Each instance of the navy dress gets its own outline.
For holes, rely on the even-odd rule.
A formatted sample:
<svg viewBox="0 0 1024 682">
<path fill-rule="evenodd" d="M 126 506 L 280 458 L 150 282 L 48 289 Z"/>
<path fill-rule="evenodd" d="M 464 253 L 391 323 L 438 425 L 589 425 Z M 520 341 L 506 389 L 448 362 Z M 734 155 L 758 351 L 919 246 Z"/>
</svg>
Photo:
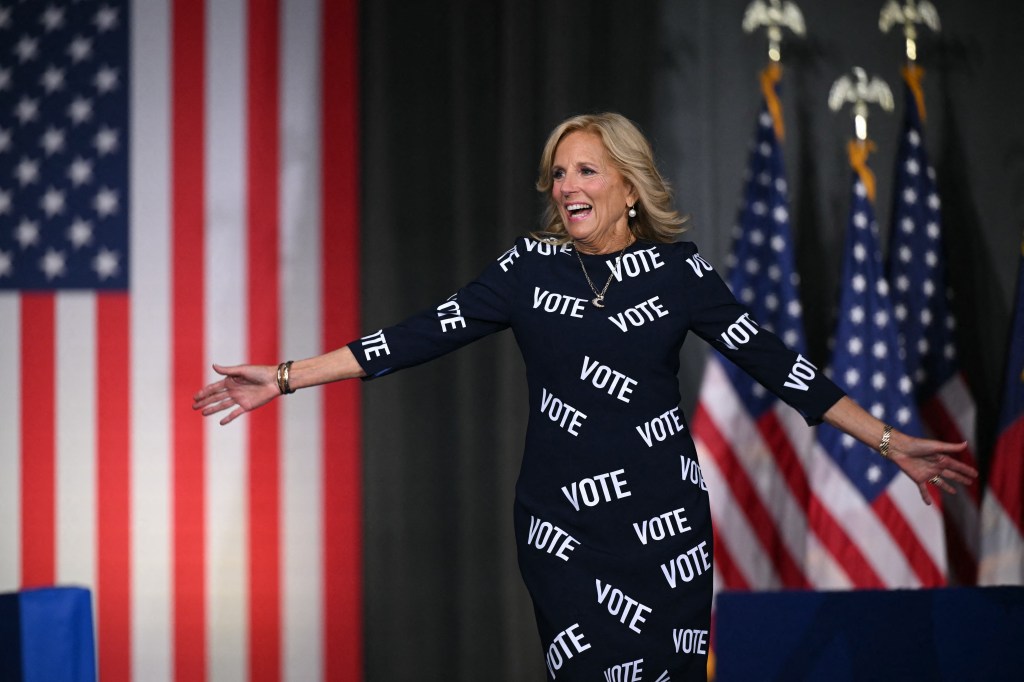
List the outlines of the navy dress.
<svg viewBox="0 0 1024 682">
<path fill-rule="evenodd" d="M 581 255 L 592 280 L 600 288 L 612 276 L 602 309 L 591 304 L 592 294 L 572 245 L 556 246 L 524 236 L 473 281 L 438 306 L 349 344 L 370 379 L 427 361 L 510 326 L 526 362 L 530 407 L 524 457 L 516 488 L 514 514 L 519 566 L 534 605 L 549 680 L 637 680 L 662 682 L 705 679 L 712 593 L 712 534 L 708 494 L 680 402 L 678 383 L 679 351 L 688 331 L 693 330 L 814 423 L 843 393 L 819 372 L 811 380 L 790 380 L 798 356 L 752 318 L 693 244 L 636 242 L 621 255 Z"/>
</svg>

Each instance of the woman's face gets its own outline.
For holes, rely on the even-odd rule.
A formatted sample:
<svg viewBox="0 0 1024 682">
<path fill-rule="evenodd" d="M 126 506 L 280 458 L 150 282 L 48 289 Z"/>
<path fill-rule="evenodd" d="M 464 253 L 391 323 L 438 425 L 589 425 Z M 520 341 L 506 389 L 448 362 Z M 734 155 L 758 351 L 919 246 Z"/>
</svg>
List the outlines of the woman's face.
<svg viewBox="0 0 1024 682">
<path fill-rule="evenodd" d="M 552 197 L 559 211 L 568 234 L 588 252 L 606 252 L 622 248 L 628 241 L 628 229 L 627 209 L 636 202 L 635 192 L 611 163 L 600 137 L 592 133 L 576 131 L 563 138 L 556 148 L 552 172 Z"/>
</svg>

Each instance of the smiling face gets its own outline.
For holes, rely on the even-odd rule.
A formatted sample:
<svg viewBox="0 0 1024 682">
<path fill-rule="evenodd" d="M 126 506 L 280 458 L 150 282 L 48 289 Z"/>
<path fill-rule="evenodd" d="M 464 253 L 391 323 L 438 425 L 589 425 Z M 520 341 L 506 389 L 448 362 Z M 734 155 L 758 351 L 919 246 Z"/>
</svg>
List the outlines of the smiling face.
<svg viewBox="0 0 1024 682">
<path fill-rule="evenodd" d="M 600 136 L 593 133 L 576 131 L 563 138 L 556 148 L 551 173 L 552 182 L 551 193 L 567 231 L 584 253 L 610 253 L 625 247 L 631 240 L 627 215 L 628 207 L 636 203 L 636 193 L 612 164 Z"/>
</svg>

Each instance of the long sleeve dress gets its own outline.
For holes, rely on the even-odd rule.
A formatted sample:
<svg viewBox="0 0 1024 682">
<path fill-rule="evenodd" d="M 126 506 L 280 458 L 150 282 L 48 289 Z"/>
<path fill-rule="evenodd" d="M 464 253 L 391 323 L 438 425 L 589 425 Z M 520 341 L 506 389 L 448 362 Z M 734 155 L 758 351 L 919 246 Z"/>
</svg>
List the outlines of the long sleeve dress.
<svg viewBox="0 0 1024 682">
<path fill-rule="evenodd" d="M 522 237 L 476 279 L 439 305 L 349 344 L 369 379 L 436 358 L 486 335 L 511 327 L 526 364 L 530 407 L 524 455 L 515 493 L 514 520 L 520 570 L 533 602 L 549 680 L 638 680 L 662 682 L 705 679 L 712 593 L 712 533 L 708 494 L 685 417 L 679 409 L 679 351 L 688 331 L 695 332 L 814 423 L 843 393 L 754 320 L 691 242 L 663 243 L 637 241 L 621 254 L 579 255 L 597 287 L 612 277 L 602 309 L 591 304 L 592 294 L 573 248 Z"/>
</svg>

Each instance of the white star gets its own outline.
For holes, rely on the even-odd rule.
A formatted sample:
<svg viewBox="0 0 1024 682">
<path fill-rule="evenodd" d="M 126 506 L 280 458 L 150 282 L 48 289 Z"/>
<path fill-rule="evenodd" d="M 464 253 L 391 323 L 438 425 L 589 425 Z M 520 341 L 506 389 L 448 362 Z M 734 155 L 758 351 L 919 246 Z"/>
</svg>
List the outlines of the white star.
<svg viewBox="0 0 1024 682">
<path fill-rule="evenodd" d="M 871 405 L 870 411 L 873 416 L 877 419 L 882 419 L 885 415 L 885 408 L 883 404 L 879 402 L 876 402 Z"/>
<path fill-rule="evenodd" d="M 912 146 L 919 146 L 921 139 L 919 134 L 916 131 L 912 130 L 908 132 L 908 140 Z"/>
<path fill-rule="evenodd" d="M 915 159 L 908 159 L 905 165 L 905 169 L 909 175 L 914 176 L 918 175 L 920 171 L 920 167 L 918 163 Z"/>
<path fill-rule="evenodd" d="M 50 248 L 40 260 L 40 266 L 49 281 L 61 276 L 66 275 L 66 258 L 63 252 Z"/>
<path fill-rule="evenodd" d="M 22 186 L 28 185 L 37 181 L 39 176 L 39 165 L 37 161 L 23 157 L 19 163 L 15 167 L 14 175 Z"/>
<path fill-rule="evenodd" d="M 0 91 L 4 91 L 10 88 L 11 80 L 12 73 L 10 68 L 0 68 Z"/>
<path fill-rule="evenodd" d="M 860 274 L 858 274 L 853 277 L 851 281 L 851 285 L 854 291 L 861 293 L 866 289 L 866 280 L 864 276 Z"/>
<path fill-rule="evenodd" d="M 752 275 L 756 275 L 760 270 L 760 262 L 753 258 L 751 258 L 746 261 L 745 265 L 745 269 L 748 274 Z"/>
<path fill-rule="evenodd" d="M 909 395 L 913 389 L 913 385 L 909 378 L 905 376 L 900 378 L 899 383 L 899 391 L 904 395 Z"/>
<path fill-rule="evenodd" d="M 26 218 L 23 218 L 14 231 L 14 240 L 17 241 L 23 250 L 39 242 L 39 227 L 37 223 Z"/>
<path fill-rule="evenodd" d="M 857 356 L 862 352 L 863 348 L 863 343 L 860 337 L 853 336 L 848 340 L 847 348 L 851 355 Z"/>
<path fill-rule="evenodd" d="M 841 442 L 844 449 L 849 450 L 855 446 L 857 442 L 856 439 L 849 435 L 844 433 L 841 438 Z"/>
<path fill-rule="evenodd" d="M 10 252 L 0 249 L 0 278 L 9 277 L 13 275 L 13 260 Z"/>
<path fill-rule="evenodd" d="M 741 290 L 740 294 L 740 298 L 745 304 L 750 305 L 754 302 L 755 298 L 755 294 L 752 288 L 746 287 Z"/>
<path fill-rule="evenodd" d="M 65 79 L 65 75 L 63 70 L 51 65 L 43 74 L 40 78 L 40 82 L 46 92 L 51 94 L 63 88 Z"/>
<path fill-rule="evenodd" d="M 931 239 L 935 240 L 940 237 L 940 228 L 937 222 L 932 221 L 927 223 L 926 228 L 927 234 Z"/>
<path fill-rule="evenodd" d="M 858 178 L 854 185 L 854 192 L 857 197 L 864 198 L 866 195 L 866 189 L 862 181 Z"/>
<path fill-rule="evenodd" d="M 946 328 L 951 331 L 956 330 L 956 321 L 952 314 L 949 314 L 946 320 Z"/>
<path fill-rule="evenodd" d="M 898 321 L 902 321 L 906 320 L 908 312 L 906 307 L 903 303 L 894 305 L 894 314 Z"/>
<path fill-rule="evenodd" d="M 768 294 L 765 298 L 765 305 L 769 311 L 775 311 L 778 307 L 779 302 L 778 297 L 774 294 Z"/>
<path fill-rule="evenodd" d="M 785 194 L 788 188 L 786 180 L 783 178 L 776 178 L 775 185 L 776 190 L 780 193 Z"/>
<path fill-rule="evenodd" d="M 759 146 L 759 152 L 762 156 L 767 157 L 771 155 L 772 148 L 770 144 L 766 142 L 762 142 Z"/>
<path fill-rule="evenodd" d="M 761 201 L 754 201 L 751 205 L 751 210 L 754 214 L 758 216 L 764 216 L 767 212 L 767 207 L 765 203 Z"/>
<path fill-rule="evenodd" d="M 899 424 L 904 425 L 909 423 L 911 414 L 909 408 L 904 407 L 897 410 L 896 420 Z"/>
<path fill-rule="evenodd" d="M 118 147 L 118 132 L 103 125 L 97 133 L 94 139 L 94 143 L 98 152 L 101 156 L 115 151 Z"/>
<path fill-rule="evenodd" d="M 771 246 L 773 250 L 777 253 L 781 253 L 785 249 L 786 243 L 785 239 L 779 235 L 774 235 L 771 240 Z"/>
<path fill-rule="evenodd" d="M 875 341 L 872 347 L 872 353 L 875 358 L 880 359 L 884 359 L 888 354 L 888 346 L 882 341 Z"/>
<path fill-rule="evenodd" d="M 92 57 L 92 41 L 84 36 L 77 35 L 70 43 L 67 49 L 67 53 L 75 64 Z"/>
<path fill-rule="evenodd" d="M 952 343 L 948 343 L 944 346 L 943 353 L 945 359 L 950 360 L 955 359 L 956 355 L 956 351 L 955 347 Z"/>
<path fill-rule="evenodd" d="M 773 264 L 768 267 L 767 273 L 770 280 L 774 282 L 780 282 L 782 274 L 781 268 L 777 264 Z"/>
<path fill-rule="evenodd" d="M 62 28 L 64 24 L 64 10 L 51 5 L 43 13 L 40 18 L 40 24 L 41 22 L 48 33 Z"/>
<path fill-rule="evenodd" d="M 76 157 L 69 167 L 67 174 L 69 178 L 76 187 L 91 181 L 93 168 L 91 162 L 80 157 Z"/>
<path fill-rule="evenodd" d="M 38 100 L 23 96 L 17 104 L 14 110 L 14 114 L 22 125 L 35 120 L 38 116 L 39 111 Z"/>
<path fill-rule="evenodd" d="M 119 271 L 119 256 L 117 252 L 108 250 L 104 246 L 98 252 L 93 261 L 93 268 L 97 273 L 101 281 L 117 275 Z"/>
<path fill-rule="evenodd" d="M 787 305 L 787 313 L 793 317 L 797 317 L 801 315 L 802 310 L 802 306 L 798 301 L 794 300 Z"/>
<path fill-rule="evenodd" d="M 917 348 L 920 355 L 927 355 L 930 349 L 930 344 L 927 339 L 922 337 L 917 342 Z"/>
<path fill-rule="evenodd" d="M 113 214 L 118 211 L 119 200 L 117 191 L 103 186 L 94 198 L 93 205 L 98 215 L 102 218 Z"/>
<path fill-rule="evenodd" d="M 773 211 L 773 218 L 775 222 L 780 224 L 785 223 L 788 219 L 788 212 L 785 207 L 780 205 L 776 207 Z"/>
<path fill-rule="evenodd" d="M 116 89 L 119 83 L 119 79 L 118 70 L 104 65 L 97 73 L 94 79 L 95 86 L 100 94 L 104 94 Z"/>
<path fill-rule="evenodd" d="M 926 297 L 930 298 L 934 296 L 936 287 L 931 279 L 926 279 L 922 285 L 922 289 Z"/>
<path fill-rule="evenodd" d="M 23 36 L 17 43 L 12 51 L 17 55 L 19 62 L 23 63 L 36 58 L 38 54 L 38 41 L 28 36 Z"/>
<path fill-rule="evenodd" d="M 921 321 L 924 326 L 928 326 L 933 322 L 933 317 L 932 313 L 930 309 L 924 308 L 926 309 L 921 310 L 920 317 Z"/>
<path fill-rule="evenodd" d="M 860 324 L 864 321 L 865 313 L 863 307 L 859 306 L 853 306 L 850 310 L 849 315 L 849 319 L 855 324 Z"/>
<path fill-rule="evenodd" d="M 866 477 L 869 483 L 876 484 L 880 480 L 882 476 L 882 472 L 880 467 L 876 464 L 872 464 L 867 468 L 866 473 Z"/>
<path fill-rule="evenodd" d="M 853 223 L 856 228 L 863 229 L 869 226 L 868 220 L 866 215 L 862 212 L 856 212 L 853 218 Z"/>
<path fill-rule="evenodd" d="M 798 341 L 798 333 L 793 329 L 789 329 L 783 334 L 784 341 L 788 346 L 792 347 L 796 345 Z"/>
<path fill-rule="evenodd" d="M 10 192 L 0 189 L 0 215 L 4 215 L 8 213 L 12 204 L 12 198 Z"/>
<path fill-rule="evenodd" d="M 902 230 L 905 234 L 912 234 L 915 229 L 915 222 L 910 217 L 906 217 L 901 220 L 900 226 Z"/>
<path fill-rule="evenodd" d="M 752 229 L 749 234 L 749 238 L 750 242 L 754 245 L 760 246 L 764 241 L 764 235 L 762 231 L 758 229 Z"/>
<path fill-rule="evenodd" d="M 930 250 L 925 253 L 925 261 L 928 266 L 932 268 L 936 267 L 938 263 L 938 254 L 934 251 Z"/>
<path fill-rule="evenodd" d="M 889 316 L 887 312 L 883 310 L 880 310 L 875 313 L 874 318 L 874 322 L 876 326 L 880 328 L 884 328 L 888 324 L 889 320 Z"/>
<path fill-rule="evenodd" d="M 910 286 L 910 282 L 909 278 L 905 275 L 899 275 L 896 280 L 896 286 L 899 291 L 905 292 L 909 290 Z"/>
<path fill-rule="evenodd" d="M 3 153 L 9 151 L 11 146 L 11 135 L 9 130 L 4 128 L 0 127 L 0 153 Z"/>
<path fill-rule="evenodd" d="M 771 174 L 766 171 L 763 172 L 758 175 L 758 182 L 761 186 L 768 187 L 771 183 Z"/>
<path fill-rule="evenodd" d="M 889 287 L 887 281 L 884 279 L 879 279 L 876 283 L 876 291 L 880 297 L 884 297 L 888 296 L 889 292 Z"/>
<path fill-rule="evenodd" d="M 105 5 L 97 11 L 93 21 L 100 33 L 116 28 L 118 24 L 118 14 L 116 9 Z"/>
<path fill-rule="evenodd" d="M 72 222 L 67 231 L 67 238 L 72 243 L 73 247 L 77 250 L 91 242 L 93 235 L 93 228 L 91 223 L 76 216 L 75 220 Z"/>
<path fill-rule="evenodd" d="M 64 193 L 50 186 L 40 199 L 40 206 L 49 219 L 54 217 L 54 216 L 63 212 L 65 203 L 65 198 Z"/>
<path fill-rule="evenodd" d="M 858 385 L 860 380 L 860 375 L 858 371 L 854 368 L 850 368 L 845 372 L 844 377 L 845 382 L 848 387 L 852 388 Z"/>
<path fill-rule="evenodd" d="M 757 398 L 763 398 L 767 394 L 767 390 L 761 385 L 757 383 L 753 383 L 751 387 L 751 391 L 753 395 Z"/>
<path fill-rule="evenodd" d="M 768 112 L 762 112 L 759 117 L 759 123 L 760 127 L 767 129 L 773 126 L 773 120 L 771 116 Z"/>
<path fill-rule="evenodd" d="M 90 100 L 81 97 L 77 97 L 68 105 L 67 114 L 75 125 L 88 121 L 92 115 L 92 104 Z"/>
<path fill-rule="evenodd" d="M 933 210 L 939 210 L 941 206 L 941 202 L 939 196 L 934 193 L 929 195 L 927 200 L 929 208 Z"/>
<path fill-rule="evenodd" d="M 915 190 L 911 188 L 906 188 L 903 193 L 903 200 L 905 203 L 913 205 L 917 202 L 917 194 Z"/>
<path fill-rule="evenodd" d="M 65 142 L 65 136 L 63 131 L 51 126 L 46 131 L 40 140 L 40 145 L 44 150 L 47 156 L 52 155 L 63 150 Z"/>
<path fill-rule="evenodd" d="M 800 275 L 794 271 L 790 273 L 790 283 L 795 287 L 799 286 L 800 282 Z"/>
<path fill-rule="evenodd" d="M 853 249 L 853 255 L 856 261 L 861 262 L 865 261 L 867 255 L 867 251 L 863 244 L 857 243 Z"/>
<path fill-rule="evenodd" d="M 913 255 L 911 249 L 907 246 L 900 246 L 898 257 L 903 263 L 907 263 L 911 262 Z"/>
<path fill-rule="evenodd" d="M 875 372 L 872 376 L 872 387 L 876 390 L 882 390 L 886 385 L 886 379 L 885 375 L 881 372 Z"/>
</svg>

